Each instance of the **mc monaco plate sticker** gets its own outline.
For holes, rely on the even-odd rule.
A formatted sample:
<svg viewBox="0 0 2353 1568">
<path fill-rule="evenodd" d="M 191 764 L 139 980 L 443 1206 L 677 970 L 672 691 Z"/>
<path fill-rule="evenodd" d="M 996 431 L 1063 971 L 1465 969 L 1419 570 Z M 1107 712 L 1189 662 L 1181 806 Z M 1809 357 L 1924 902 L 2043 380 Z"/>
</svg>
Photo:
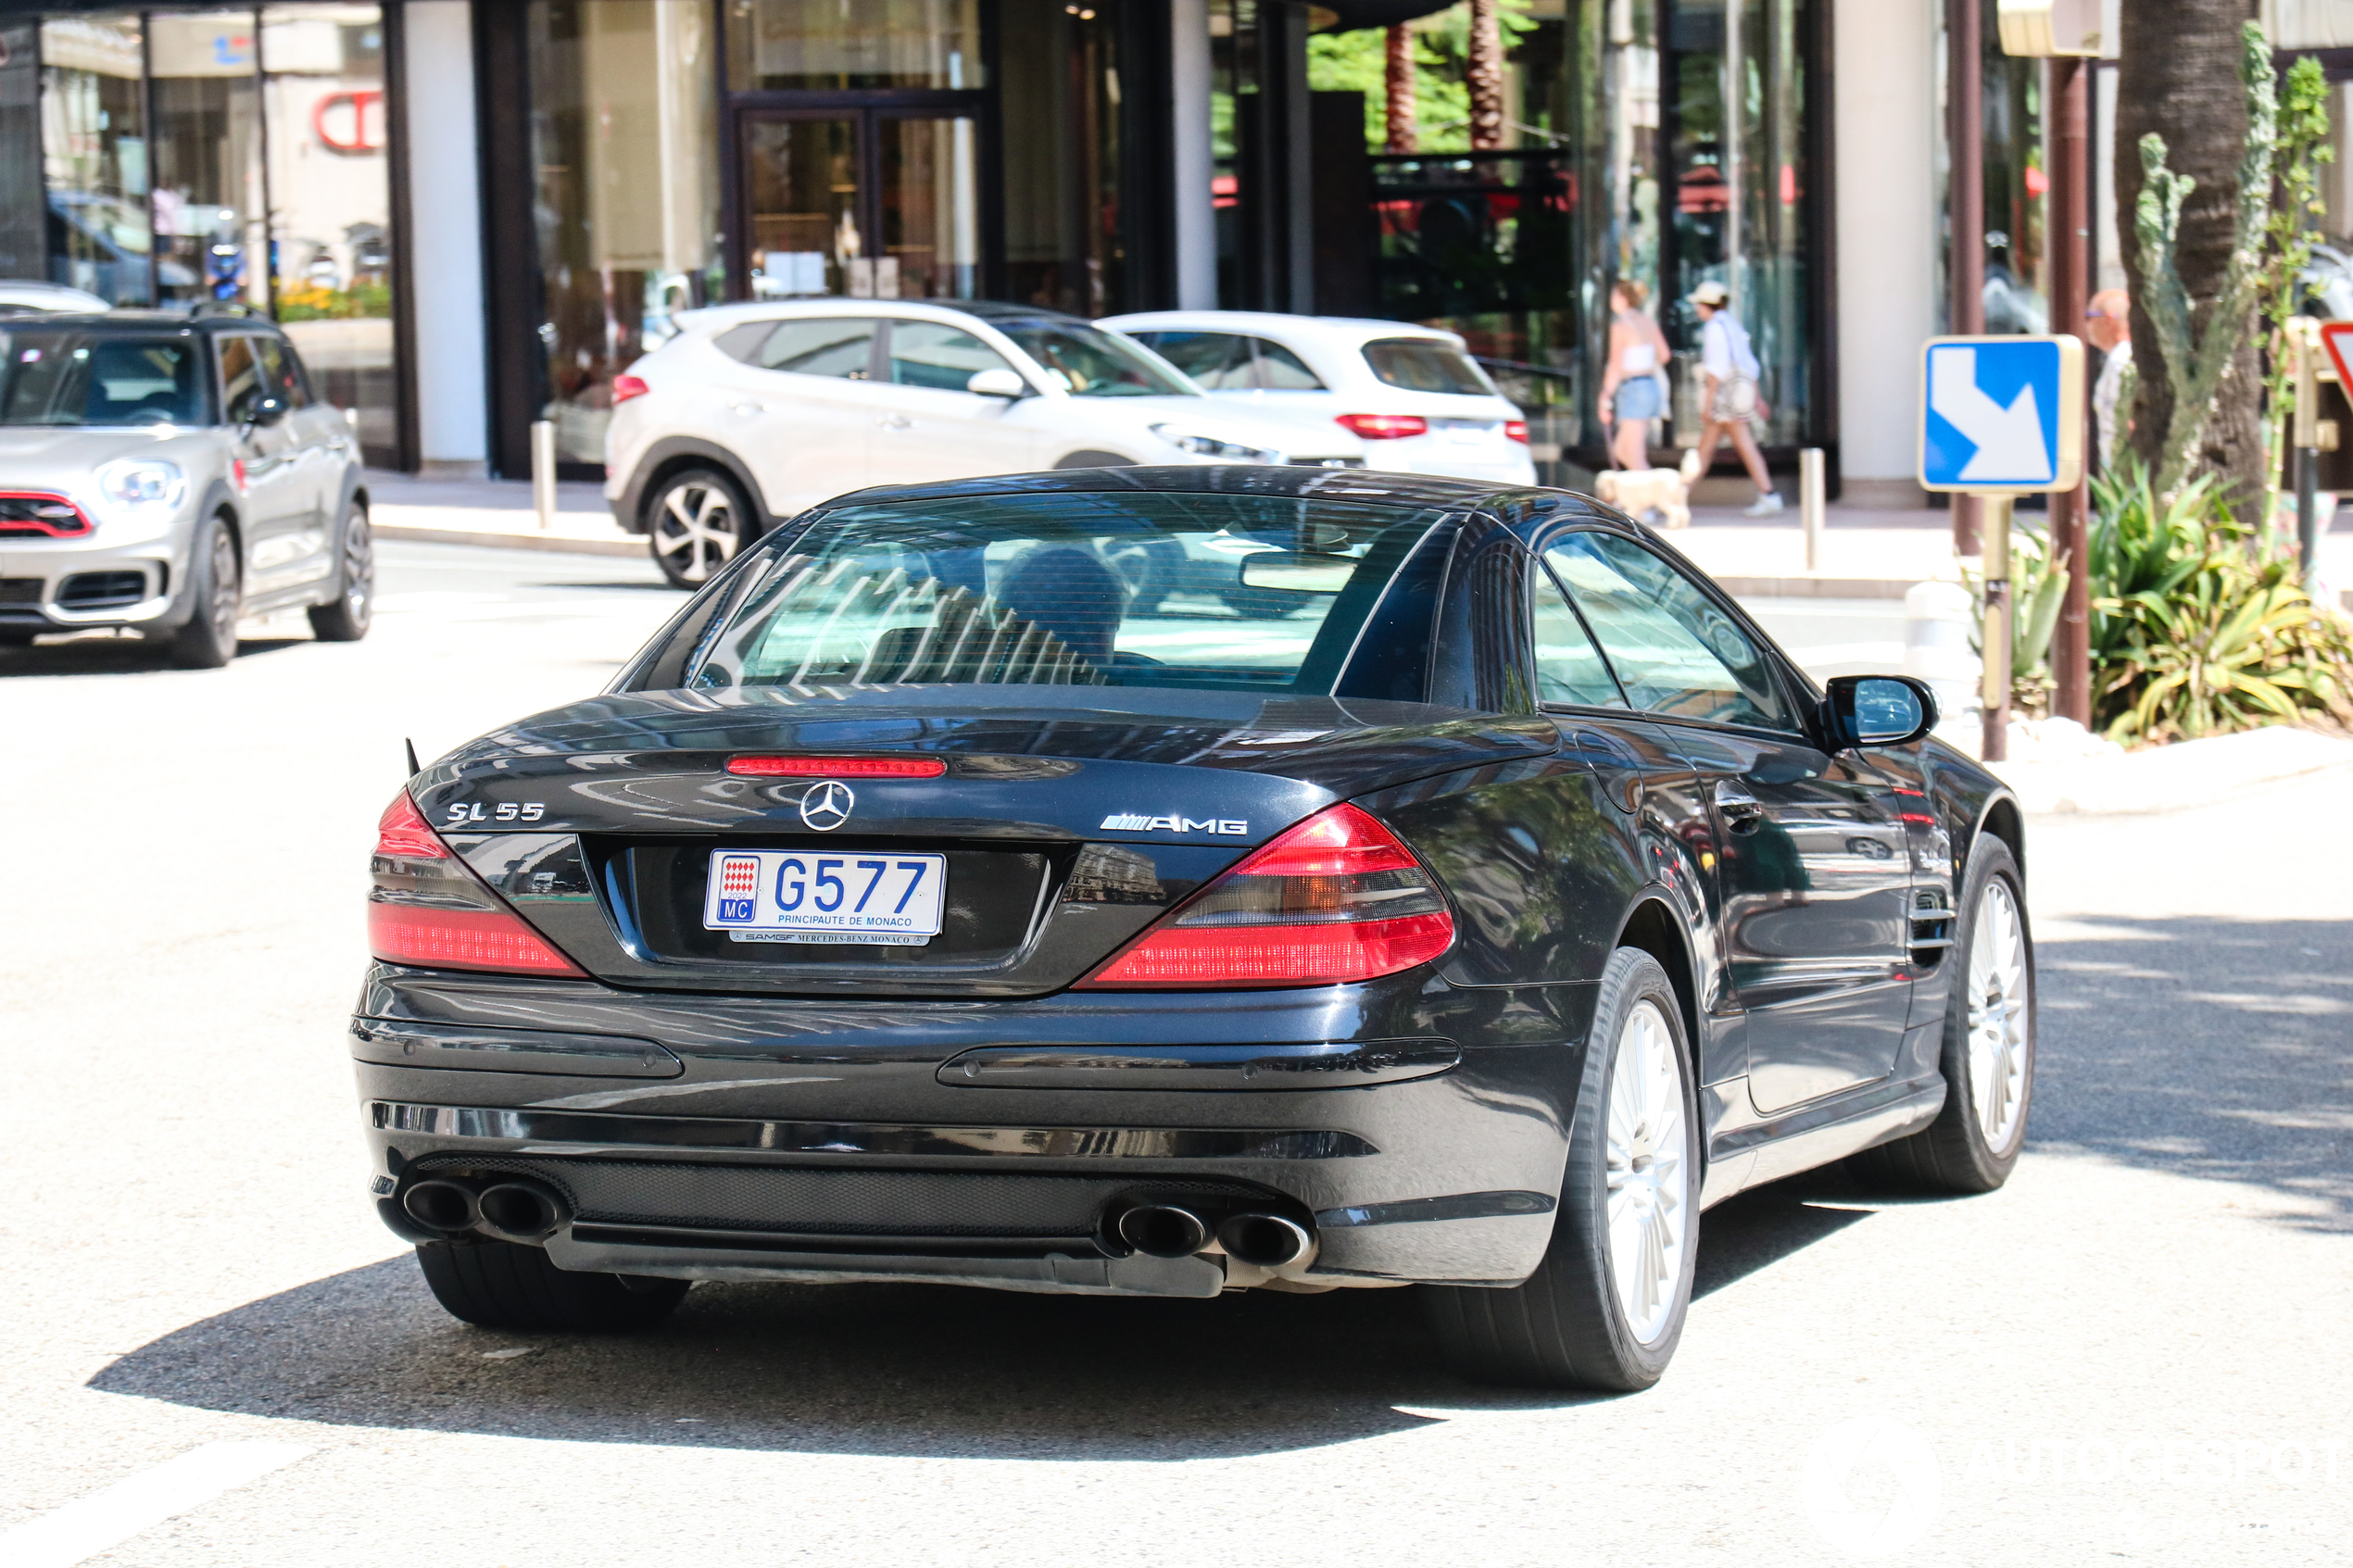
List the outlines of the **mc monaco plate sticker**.
<svg viewBox="0 0 2353 1568">
<path fill-rule="evenodd" d="M 705 929 L 727 932 L 733 941 L 816 944 L 923 946 L 940 932 L 946 869 L 945 856 L 847 852 L 826 855 L 802 850 L 718 850 L 711 854 L 704 910 Z"/>
</svg>

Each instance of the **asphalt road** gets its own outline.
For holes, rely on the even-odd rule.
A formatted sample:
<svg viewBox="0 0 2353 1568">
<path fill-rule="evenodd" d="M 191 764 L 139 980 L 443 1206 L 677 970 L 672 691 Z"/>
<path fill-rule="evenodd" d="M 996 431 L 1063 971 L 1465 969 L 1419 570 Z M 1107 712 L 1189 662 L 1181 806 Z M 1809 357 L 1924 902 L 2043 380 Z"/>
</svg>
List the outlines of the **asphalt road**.
<svg viewBox="0 0 2353 1568">
<path fill-rule="evenodd" d="M 1980 1565 L 2340 1562 L 2353 1513 L 2353 852 L 2341 779 L 2174 817 L 2037 822 L 2028 860 L 2045 980 L 2042 1073 L 2028 1153 L 2005 1192 L 1964 1202 L 1889 1201 L 1826 1173 L 1746 1196 L 1705 1216 L 1697 1304 L 1670 1376 L 1642 1397 L 1578 1399 L 1471 1388 L 1440 1372 L 1405 1292 L 1158 1305 L 903 1287 L 698 1286 L 663 1331 L 626 1341 L 505 1336 L 446 1319 L 372 1212 L 341 1029 L 362 963 L 360 886 L 374 818 L 399 785 L 404 734 L 427 757 L 504 718 L 594 689 L 677 601 L 635 563 L 390 545 L 377 633 L 350 647 L 265 627 L 226 672 L 172 672 L 136 646 L 76 643 L 0 661 L 0 1035 L 10 1073 L 0 1105 L 0 1564 L 490 1565 L 1206 1563 L 1809 1564 L 1917 1537 L 1886 1561 Z"/>
</svg>

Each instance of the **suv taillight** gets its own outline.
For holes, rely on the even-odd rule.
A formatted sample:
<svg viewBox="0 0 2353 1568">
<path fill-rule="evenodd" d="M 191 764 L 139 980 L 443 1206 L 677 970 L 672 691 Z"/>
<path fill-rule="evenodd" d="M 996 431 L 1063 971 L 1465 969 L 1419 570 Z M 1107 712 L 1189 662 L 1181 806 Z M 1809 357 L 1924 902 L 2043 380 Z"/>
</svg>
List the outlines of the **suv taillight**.
<svg viewBox="0 0 2353 1568">
<path fill-rule="evenodd" d="M 1419 415 L 1377 414 L 1345 414 L 1335 416 L 1335 420 L 1361 438 L 1370 440 L 1396 439 L 1419 436 L 1428 433 L 1428 421 Z"/>
<path fill-rule="evenodd" d="M 539 935 L 459 859 L 422 817 L 405 788 L 384 811 L 371 867 L 371 884 L 368 905 L 370 949 L 381 961 L 409 966 L 586 979 L 585 973 Z"/>
<path fill-rule="evenodd" d="M 643 379 L 626 373 L 614 376 L 610 385 L 610 404 L 615 407 L 624 402 L 649 393 L 650 387 Z"/>
<path fill-rule="evenodd" d="M 1088 988 L 1252 988 L 1353 983 L 1402 972 L 1437 959 L 1454 938 L 1452 913 L 1428 872 L 1392 834 L 1362 809 L 1342 803 L 1307 819 L 1260 848 L 1129 944 L 1078 985 Z"/>
</svg>

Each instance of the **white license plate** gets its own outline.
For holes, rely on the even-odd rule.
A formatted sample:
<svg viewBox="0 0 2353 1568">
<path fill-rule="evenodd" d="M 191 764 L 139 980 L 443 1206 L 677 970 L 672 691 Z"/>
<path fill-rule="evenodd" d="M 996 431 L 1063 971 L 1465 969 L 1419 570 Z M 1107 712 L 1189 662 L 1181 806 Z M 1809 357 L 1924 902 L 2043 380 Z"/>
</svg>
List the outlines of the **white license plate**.
<svg viewBox="0 0 2353 1568">
<path fill-rule="evenodd" d="M 1481 421 L 1450 421 L 1441 425 L 1441 432 L 1450 442 L 1456 445 L 1479 445 L 1491 439 L 1496 428 L 1492 423 Z"/>
<path fill-rule="evenodd" d="M 941 855 L 843 852 L 830 854 L 796 850 L 713 851 L 711 859 L 704 913 L 705 929 L 724 931 L 736 942 L 923 946 L 940 932 L 947 860 Z"/>
</svg>

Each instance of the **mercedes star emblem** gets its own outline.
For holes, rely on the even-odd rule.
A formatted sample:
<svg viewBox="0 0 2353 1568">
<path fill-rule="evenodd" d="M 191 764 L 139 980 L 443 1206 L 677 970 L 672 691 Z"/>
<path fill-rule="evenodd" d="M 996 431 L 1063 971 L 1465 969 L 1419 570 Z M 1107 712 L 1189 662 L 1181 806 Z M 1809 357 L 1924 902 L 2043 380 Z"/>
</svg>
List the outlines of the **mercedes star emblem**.
<svg viewBox="0 0 2353 1568">
<path fill-rule="evenodd" d="M 811 785 L 804 793 L 799 803 L 799 813 L 805 825 L 817 832 L 829 832 L 840 827 L 849 817 L 856 802 L 849 785 L 835 780 L 825 780 Z"/>
</svg>

